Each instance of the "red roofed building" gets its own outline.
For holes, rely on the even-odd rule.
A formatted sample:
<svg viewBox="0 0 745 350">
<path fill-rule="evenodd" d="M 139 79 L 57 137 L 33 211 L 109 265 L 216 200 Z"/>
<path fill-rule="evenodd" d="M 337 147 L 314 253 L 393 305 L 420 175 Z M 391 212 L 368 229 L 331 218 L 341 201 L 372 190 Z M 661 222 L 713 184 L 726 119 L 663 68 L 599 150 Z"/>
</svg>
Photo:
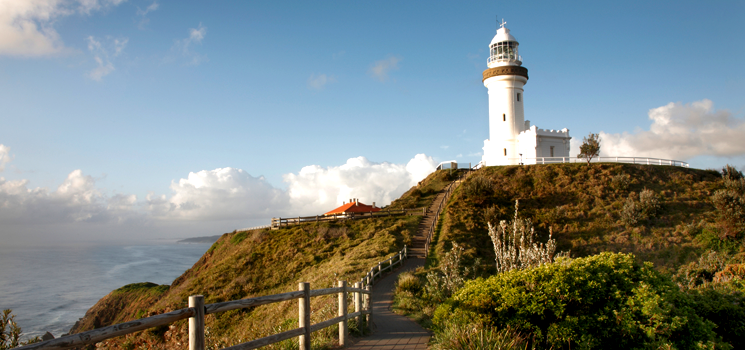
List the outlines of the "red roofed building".
<svg viewBox="0 0 745 350">
<path fill-rule="evenodd" d="M 376 207 L 374 201 L 372 205 L 366 205 L 360 202 L 356 199 L 351 199 L 349 203 L 345 204 L 324 214 L 325 215 L 343 214 L 356 213 L 363 213 L 376 212 L 382 210 Z"/>
</svg>

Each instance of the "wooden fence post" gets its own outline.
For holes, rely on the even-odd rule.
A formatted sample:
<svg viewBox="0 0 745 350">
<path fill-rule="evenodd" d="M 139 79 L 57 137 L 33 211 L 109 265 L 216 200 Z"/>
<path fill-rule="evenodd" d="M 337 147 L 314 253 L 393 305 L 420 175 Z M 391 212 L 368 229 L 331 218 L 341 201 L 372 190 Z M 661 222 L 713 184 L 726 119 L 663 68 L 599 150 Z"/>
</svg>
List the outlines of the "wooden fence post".
<svg viewBox="0 0 745 350">
<path fill-rule="evenodd" d="M 300 350 L 311 350 L 311 333 L 310 328 L 311 324 L 310 315 L 311 317 L 310 302 L 310 284 L 306 282 L 300 282 L 297 290 L 305 292 L 302 298 L 298 299 L 299 313 L 299 328 L 304 328 L 304 334 L 298 337 L 299 345 Z"/>
<path fill-rule="evenodd" d="M 369 330 L 371 333 L 373 330 L 373 308 L 372 289 L 372 285 L 368 285 L 366 288 L 369 293 L 370 291 L 370 294 L 366 294 L 366 299 L 367 309 L 371 312 L 367 315 L 367 319 L 366 323 Z"/>
<path fill-rule="evenodd" d="M 354 294 L 354 302 L 355 312 L 361 312 L 362 310 L 362 293 L 358 291 L 357 290 Z M 362 326 L 362 322 L 363 318 L 361 316 L 357 316 L 356 321 L 357 325 L 357 329 L 362 333 L 363 328 Z M 354 284 L 354 288 L 359 289 L 363 288 L 362 287 L 362 282 L 358 282 Z"/>
<path fill-rule="evenodd" d="M 382 278 L 382 264 L 380 261 L 378 264 L 378 270 L 381 275 Z"/>
<path fill-rule="evenodd" d="M 342 288 L 342 291 L 338 295 L 338 316 L 344 316 L 343 320 L 339 322 L 339 346 L 346 346 L 346 340 L 348 332 L 347 321 L 347 292 L 346 288 L 347 284 L 346 281 L 338 281 L 338 287 Z"/>
<path fill-rule="evenodd" d="M 195 309 L 195 315 L 189 318 L 189 350 L 205 350 L 204 316 L 205 317 L 204 295 L 194 295 L 188 297 L 188 306 Z"/>
</svg>

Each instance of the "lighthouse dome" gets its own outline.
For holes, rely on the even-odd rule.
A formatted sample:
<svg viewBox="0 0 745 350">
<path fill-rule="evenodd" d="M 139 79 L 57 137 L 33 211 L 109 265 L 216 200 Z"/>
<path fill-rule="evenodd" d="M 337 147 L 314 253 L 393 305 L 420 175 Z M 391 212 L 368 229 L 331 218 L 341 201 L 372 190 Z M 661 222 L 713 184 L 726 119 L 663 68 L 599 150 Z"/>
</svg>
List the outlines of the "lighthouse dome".
<svg viewBox="0 0 745 350">
<path fill-rule="evenodd" d="M 492 40 L 490 44 L 490 46 L 500 42 L 509 42 L 507 41 L 517 42 L 516 38 L 512 35 L 511 36 L 510 31 L 508 28 L 502 27 L 497 30 L 497 33 Z"/>
</svg>

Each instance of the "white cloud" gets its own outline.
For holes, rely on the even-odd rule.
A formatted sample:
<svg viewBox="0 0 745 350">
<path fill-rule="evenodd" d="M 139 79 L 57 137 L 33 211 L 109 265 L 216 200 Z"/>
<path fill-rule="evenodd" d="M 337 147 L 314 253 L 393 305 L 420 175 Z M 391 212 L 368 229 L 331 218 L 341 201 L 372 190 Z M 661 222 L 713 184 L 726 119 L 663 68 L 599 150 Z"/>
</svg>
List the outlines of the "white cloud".
<svg viewBox="0 0 745 350">
<path fill-rule="evenodd" d="M 601 147 L 601 156 L 641 156 L 680 160 L 686 160 L 698 156 L 708 156 L 729 157 L 745 155 L 745 119 L 736 117 L 726 110 L 714 110 L 712 100 L 705 99 L 688 104 L 672 103 L 649 110 L 649 119 L 653 121 L 648 130 L 639 130 L 633 133 L 611 134 L 600 131 Z M 581 141 L 572 144 L 582 144 Z"/>
<path fill-rule="evenodd" d="M 83 175 L 82 170 L 74 170 L 67 177 L 53 192 L 45 188 L 28 188 L 28 180 L 22 180 L 10 181 L 0 176 L 0 221 L 6 224 L 33 224 L 83 222 L 123 222 L 138 216 L 134 209 L 137 198 L 133 195 L 115 195 L 111 197 L 106 196 L 96 187 L 95 180 L 90 176 Z"/>
<path fill-rule="evenodd" d="M 381 163 L 370 162 L 366 157 L 351 158 L 343 165 L 324 168 L 316 165 L 307 166 L 301 169 L 298 174 L 285 174 L 283 180 L 287 183 L 292 215 L 305 215 L 320 214 L 336 207 L 351 198 L 358 198 L 367 205 L 373 202 L 380 206 L 388 204 L 425 177 L 435 169 L 436 165 L 433 159 L 423 154 L 418 154 L 405 165 L 385 162 Z"/>
<path fill-rule="evenodd" d="M 226 220 L 246 218 L 267 217 L 287 207 L 287 199 L 283 191 L 275 188 L 262 177 L 254 177 L 243 170 L 228 167 L 189 173 L 188 177 L 171 183 L 172 194 L 169 199 L 164 195 L 160 196 L 148 195 L 147 200 L 148 211 L 156 217 L 167 219 L 207 220 Z"/>
<path fill-rule="evenodd" d="M 68 51 L 53 26 L 56 19 L 77 13 L 88 15 L 93 11 L 119 5 L 125 0 L 80 0 L 76 1 L 68 0 L 3 0 L 0 4 L 0 55 L 23 56 L 28 57 L 52 55 Z"/>
<path fill-rule="evenodd" d="M 320 74 L 318 75 L 312 74 L 308 79 L 307 84 L 310 89 L 320 90 L 328 84 L 336 81 L 335 76 L 328 76 L 325 74 Z"/>
<path fill-rule="evenodd" d="M 137 8 L 137 15 L 144 16 L 148 14 L 148 13 L 157 10 L 159 7 L 159 3 L 158 5 L 157 1 L 155 1 L 150 5 L 144 10 L 143 10 L 138 7 Z"/>
<path fill-rule="evenodd" d="M 138 28 L 141 29 L 145 29 L 145 27 L 149 22 L 150 21 L 147 17 L 148 13 L 155 11 L 159 8 L 159 4 L 155 1 L 143 10 L 138 5 L 137 10 L 137 15 L 141 17 L 141 18 L 138 24 Z"/>
<path fill-rule="evenodd" d="M 11 158 L 9 154 L 10 148 L 1 144 L 0 145 L 0 172 L 4 171 L 5 165 L 11 161 Z"/>
<path fill-rule="evenodd" d="M 32 239 L 36 242 L 40 240 L 98 239 L 147 238 L 158 232 L 166 236 L 214 234 L 214 230 L 233 230 L 251 221 L 268 224 L 269 217 L 323 214 L 351 198 L 357 198 L 366 203 L 376 202 L 379 206 L 386 205 L 435 170 L 436 164 L 433 159 L 420 153 L 404 164 L 370 162 L 366 157 L 349 158 L 344 165 L 325 167 L 314 165 L 303 167 L 299 172 L 283 175 L 287 190 L 274 187 L 262 177 L 256 177 L 243 170 L 229 167 L 189 173 L 187 177 L 172 181 L 169 195 L 149 194 L 144 201 L 139 201 L 135 195 L 109 194 L 97 185 L 97 180 L 79 170 L 71 171 L 55 190 L 29 187 L 29 180 L 10 180 L 0 177 L 0 239 L 13 238 L 17 241 Z M 0 144 L 0 164 L 5 165 L 10 161 L 8 147 Z"/>
<path fill-rule="evenodd" d="M 205 61 L 206 57 L 198 54 L 192 50 L 193 44 L 199 44 L 199 46 L 206 35 L 207 29 L 200 23 L 198 27 L 189 29 L 189 35 L 187 38 L 176 40 L 171 49 L 172 51 L 177 52 L 188 59 L 187 65 L 197 65 Z"/>
<path fill-rule="evenodd" d="M 390 71 L 399 69 L 398 64 L 402 59 L 402 58 L 395 56 L 390 56 L 382 60 L 377 61 L 373 64 L 369 70 L 369 74 L 374 78 L 379 81 L 384 82 L 388 80 Z"/>
<path fill-rule="evenodd" d="M 98 66 L 86 74 L 88 77 L 99 82 L 105 76 L 115 70 L 112 60 L 119 56 L 122 53 L 128 42 L 128 38 L 118 39 L 109 38 L 109 43 L 108 48 L 104 47 L 101 42 L 96 40 L 92 35 L 87 38 L 89 51 L 94 55 L 94 60 Z"/>
<path fill-rule="evenodd" d="M 254 177 L 244 170 L 232 168 L 221 168 L 190 173 L 188 177 L 171 182 L 171 196 L 151 194 L 147 196 L 147 211 L 157 218 L 171 220 L 232 220 L 278 216 L 312 215 L 321 214 L 336 207 L 350 198 L 357 198 L 366 203 L 374 202 L 378 205 L 386 205 L 435 170 L 436 164 L 432 158 L 420 153 L 406 164 L 374 163 L 363 157 L 351 158 L 341 166 L 322 167 L 317 165 L 304 166 L 298 173 L 284 174 L 284 181 L 288 186 L 287 190 L 275 188 L 262 177 Z"/>
</svg>

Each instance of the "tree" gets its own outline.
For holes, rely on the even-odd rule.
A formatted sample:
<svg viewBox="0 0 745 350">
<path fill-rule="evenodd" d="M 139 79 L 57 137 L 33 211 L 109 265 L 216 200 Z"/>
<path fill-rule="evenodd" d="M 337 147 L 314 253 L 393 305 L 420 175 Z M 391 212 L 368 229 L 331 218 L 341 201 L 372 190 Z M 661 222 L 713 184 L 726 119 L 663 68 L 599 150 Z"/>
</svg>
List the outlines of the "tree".
<svg viewBox="0 0 745 350">
<path fill-rule="evenodd" d="M 41 339 L 37 336 L 26 341 L 20 341 L 22 330 L 20 326 L 14 321 L 15 315 L 13 315 L 11 309 L 5 309 L 0 315 L 0 350 L 4 350 L 26 345 L 41 341 Z"/>
<path fill-rule="evenodd" d="M 580 147 L 580 152 L 577 157 L 580 158 L 585 158 L 587 161 L 589 166 L 592 158 L 599 156 L 600 147 L 600 143 L 599 134 L 590 133 L 589 136 L 583 138 L 583 143 Z"/>
</svg>

